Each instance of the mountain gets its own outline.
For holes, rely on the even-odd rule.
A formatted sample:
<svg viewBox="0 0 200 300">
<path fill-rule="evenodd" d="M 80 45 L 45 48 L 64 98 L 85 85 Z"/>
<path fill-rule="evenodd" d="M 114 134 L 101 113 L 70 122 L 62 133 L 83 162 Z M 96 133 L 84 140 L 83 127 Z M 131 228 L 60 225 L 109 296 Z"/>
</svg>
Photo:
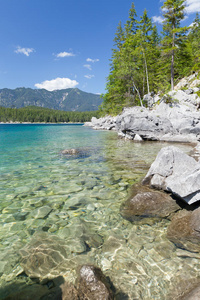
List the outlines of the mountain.
<svg viewBox="0 0 200 300">
<path fill-rule="evenodd" d="M 51 92 L 44 89 L 18 88 L 14 89 L 9 89 L 5 88 L 0 90 L 0 106 L 7 107 L 12 107 L 19 108 L 29 106 L 36 106 L 54 109 L 58 110 L 71 111 L 92 111 L 97 110 L 102 101 L 99 95 L 94 94 L 81 91 L 77 88 L 72 88 L 60 90 L 52 91 Z"/>
</svg>

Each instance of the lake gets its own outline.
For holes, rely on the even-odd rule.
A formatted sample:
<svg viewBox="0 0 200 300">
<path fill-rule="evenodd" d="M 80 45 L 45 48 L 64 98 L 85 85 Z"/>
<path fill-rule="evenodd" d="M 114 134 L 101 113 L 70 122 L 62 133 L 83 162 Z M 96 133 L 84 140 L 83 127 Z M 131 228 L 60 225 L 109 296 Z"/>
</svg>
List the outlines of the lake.
<svg viewBox="0 0 200 300">
<path fill-rule="evenodd" d="M 109 277 L 118 292 L 118 299 L 166 299 L 182 282 L 195 280 L 199 273 L 200 264 L 199 259 L 178 255 L 178 250 L 166 237 L 166 232 L 169 221 L 164 219 L 151 225 L 146 224 L 140 225 L 131 223 L 120 216 L 120 207 L 130 194 L 133 185 L 141 180 L 145 175 L 160 149 L 169 144 L 156 142 L 135 143 L 118 139 L 117 133 L 108 131 L 96 131 L 82 125 L 10 124 L 0 124 L 0 277 L 0 299 L 4 299 L 15 289 L 20 289 L 20 284 L 25 286 L 33 284 L 32 280 L 23 273 L 22 263 L 23 255 L 20 250 L 27 246 L 33 238 L 44 236 L 50 239 L 58 239 L 65 249 L 66 256 L 63 257 L 63 263 L 52 269 L 49 264 L 48 276 L 56 277 L 60 275 L 69 282 L 74 282 L 76 278 L 76 270 L 79 265 L 87 263 L 99 266 L 105 275 Z M 72 148 L 78 150 L 77 155 L 62 155 L 63 150 Z M 191 146 L 178 144 L 180 148 L 186 152 L 190 152 Z"/>
</svg>

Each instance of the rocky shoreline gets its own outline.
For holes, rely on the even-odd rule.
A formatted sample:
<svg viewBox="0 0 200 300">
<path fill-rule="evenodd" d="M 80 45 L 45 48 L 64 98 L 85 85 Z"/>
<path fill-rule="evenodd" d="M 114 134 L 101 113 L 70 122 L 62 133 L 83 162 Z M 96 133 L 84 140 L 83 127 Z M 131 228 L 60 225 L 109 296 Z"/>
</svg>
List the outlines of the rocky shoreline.
<svg viewBox="0 0 200 300">
<path fill-rule="evenodd" d="M 108 116 L 99 119 L 93 118 L 90 123 L 86 123 L 85 126 L 90 126 L 94 129 L 99 130 L 113 130 L 117 131 L 119 137 L 131 140 L 135 142 L 156 141 L 176 142 L 193 143 L 195 147 L 191 153 L 193 157 L 189 156 L 184 153 L 177 147 L 171 146 L 162 148 L 150 168 L 141 185 L 135 186 L 133 194 L 130 197 L 121 207 L 121 215 L 126 219 L 134 223 L 151 225 L 153 220 L 156 222 L 165 218 L 171 220 L 167 230 L 167 238 L 178 248 L 183 252 L 187 251 L 190 257 L 200 254 L 200 249 L 200 173 L 200 113 L 199 109 L 200 105 L 199 88 L 193 85 L 200 84 L 200 80 L 192 81 L 193 86 L 183 90 L 178 89 L 188 85 L 188 80 L 182 80 L 177 87 L 177 90 L 170 92 L 162 97 L 147 95 L 144 98 L 150 108 L 139 107 L 125 108 L 121 114 L 115 117 Z M 200 299 L 200 278 L 198 282 L 184 288 L 173 299 Z M 189 81 L 195 78 L 193 74 Z"/>
<path fill-rule="evenodd" d="M 153 108 L 137 107 L 125 108 L 121 114 L 115 117 L 108 116 L 98 119 L 94 117 L 90 122 L 85 123 L 85 126 L 90 126 L 95 129 L 109 130 L 113 130 L 117 131 L 119 136 L 128 139 L 139 141 L 151 140 L 156 141 L 179 142 L 198 142 L 200 139 L 200 113 L 198 109 L 200 102 L 200 98 L 195 94 L 188 95 L 185 91 L 180 91 L 174 92 L 170 103 L 166 103 L 166 100 L 160 98 L 160 103 Z M 178 102 L 174 101 L 177 99 L 185 99 Z M 196 104 L 192 103 L 195 98 Z"/>
</svg>

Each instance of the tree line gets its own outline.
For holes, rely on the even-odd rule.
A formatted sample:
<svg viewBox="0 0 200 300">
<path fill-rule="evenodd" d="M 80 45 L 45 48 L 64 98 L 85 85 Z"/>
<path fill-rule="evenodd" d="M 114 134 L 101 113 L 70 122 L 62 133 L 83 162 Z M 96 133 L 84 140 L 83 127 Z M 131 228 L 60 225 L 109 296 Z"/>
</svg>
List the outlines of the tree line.
<svg viewBox="0 0 200 300">
<path fill-rule="evenodd" d="M 200 18 L 198 12 L 191 27 L 181 27 L 181 22 L 185 16 L 185 0 L 167 0 L 163 3 L 162 10 L 163 12 L 162 33 L 158 34 L 157 28 L 149 17 L 145 8 L 143 15 L 138 20 L 134 4 L 133 2 L 129 14 L 129 18 L 123 27 L 120 21 L 114 39 L 114 46 L 112 53 L 110 68 L 110 73 L 107 79 L 106 92 L 103 96 L 103 102 L 100 108 L 101 114 L 117 114 L 122 111 L 123 107 L 127 107 L 137 105 L 143 105 L 142 100 L 144 95 L 153 92 L 166 92 L 171 88 L 173 91 L 175 85 L 178 80 L 200 69 Z"/>
<path fill-rule="evenodd" d="M 30 106 L 21 108 L 9 108 L 1 107 L 0 105 L 0 122 L 34 122 L 38 123 L 42 122 L 49 123 L 56 123 L 71 122 L 75 123 L 78 122 L 83 123 L 91 120 L 92 116 L 96 117 L 100 116 L 98 111 L 88 111 L 84 112 L 68 111 L 69 112 L 63 111 L 50 109 L 46 108 Z"/>
</svg>

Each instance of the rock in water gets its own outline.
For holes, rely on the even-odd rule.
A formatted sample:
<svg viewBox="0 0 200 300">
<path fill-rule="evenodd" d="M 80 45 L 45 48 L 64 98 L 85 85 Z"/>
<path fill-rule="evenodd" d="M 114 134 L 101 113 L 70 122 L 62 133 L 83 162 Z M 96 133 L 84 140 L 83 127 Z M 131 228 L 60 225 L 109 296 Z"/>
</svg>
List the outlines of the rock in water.
<svg viewBox="0 0 200 300">
<path fill-rule="evenodd" d="M 60 152 L 64 155 L 77 155 L 81 152 L 77 149 L 66 149 Z"/>
<path fill-rule="evenodd" d="M 21 265 L 23 268 L 25 273 L 31 278 L 37 278 L 42 281 L 45 278 L 52 278 L 63 274 L 66 270 L 67 250 L 67 246 L 64 240 L 54 235 L 49 234 L 45 232 L 38 232 L 34 234 L 30 243 L 20 250 L 20 254 L 22 258 L 21 261 Z"/>
<path fill-rule="evenodd" d="M 183 300 L 199 300 L 200 298 L 200 286 L 197 287 L 191 291 L 186 295 L 181 299 Z"/>
<path fill-rule="evenodd" d="M 199 208 L 193 211 L 193 212 L 185 210 L 183 210 L 174 215 L 172 219 L 172 221 L 168 227 L 167 234 L 168 239 L 174 243 L 175 243 L 177 247 L 183 248 L 189 250 L 189 251 L 200 252 L 200 206 Z"/>
<path fill-rule="evenodd" d="M 172 214 L 181 209 L 173 198 L 168 194 L 162 192 L 154 191 L 148 190 L 150 191 L 141 192 L 132 197 L 125 202 L 121 207 L 121 215 L 126 219 L 132 222 L 140 221 L 149 223 L 148 219 L 153 221 L 158 220 L 162 218 L 171 218 Z"/>
<path fill-rule="evenodd" d="M 100 269 L 94 266 L 90 265 L 84 265 L 80 268 L 77 288 L 80 299 L 97 300 L 110 300 L 114 299 L 108 281 Z"/>
<path fill-rule="evenodd" d="M 66 282 L 61 286 L 62 292 L 62 298 L 58 300 L 80 300 L 77 289 L 76 288 L 76 287 L 71 284 L 67 282 Z"/>
<path fill-rule="evenodd" d="M 180 150 L 179 148 L 172 146 L 168 147 L 165 147 L 161 149 L 152 165 L 149 170 L 143 181 L 143 184 L 150 184 L 151 187 L 164 190 L 172 193 L 180 198 L 186 202 L 186 203 L 191 204 L 200 200 L 200 163 Z"/>
</svg>

